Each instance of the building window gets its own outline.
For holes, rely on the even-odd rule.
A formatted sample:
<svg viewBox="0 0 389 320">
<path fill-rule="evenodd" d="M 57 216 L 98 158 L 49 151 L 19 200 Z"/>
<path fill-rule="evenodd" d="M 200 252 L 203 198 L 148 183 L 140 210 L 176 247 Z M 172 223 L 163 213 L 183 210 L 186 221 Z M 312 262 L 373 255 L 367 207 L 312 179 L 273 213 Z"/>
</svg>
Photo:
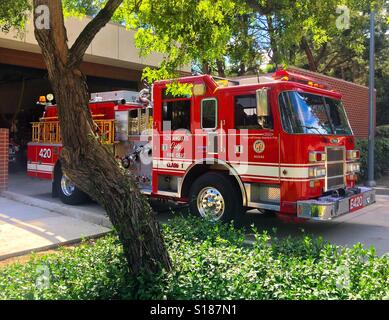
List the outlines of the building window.
<svg viewBox="0 0 389 320">
<path fill-rule="evenodd" d="M 201 128 L 204 129 L 216 129 L 217 125 L 217 100 L 212 98 L 213 99 L 206 99 L 202 100 L 201 107 Z"/>
<path fill-rule="evenodd" d="M 164 101 L 162 110 L 163 128 L 164 131 L 172 130 L 173 131 L 177 130 L 182 129 L 190 130 L 190 112 L 191 100 L 178 100 L 165 102 Z"/>
</svg>

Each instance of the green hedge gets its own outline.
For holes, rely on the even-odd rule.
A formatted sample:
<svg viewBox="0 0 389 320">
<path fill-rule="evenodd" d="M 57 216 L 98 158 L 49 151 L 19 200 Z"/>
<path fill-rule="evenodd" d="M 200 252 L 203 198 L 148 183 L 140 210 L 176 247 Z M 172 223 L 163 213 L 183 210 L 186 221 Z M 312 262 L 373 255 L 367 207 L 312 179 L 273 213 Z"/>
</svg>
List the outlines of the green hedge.
<svg viewBox="0 0 389 320">
<path fill-rule="evenodd" d="M 173 262 L 174 271 L 134 280 L 129 277 L 120 245 L 116 237 L 110 236 L 99 240 L 94 244 L 85 244 L 74 249 L 63 249 L 59 254 L 36 258 L 23 265 L 12 265 L 0 270 L 0 299 L 174 299 L 378 299 L 389 298 L 389 259 L 385 257 L 377 257 L 373 249 L 367 250 L 358 245 L 351 249 L 339 247 L 303 235 L 298 239 L 283 239 L 255 232 L 255 242 L 251 245 L 246 244 L 243 231 L 228 225 L 215 224 L 194 218 L 177 218 L 170 225 L 164 226 L 165 241 Z M 36 286 L 42 283 L 42 270 L 46 270 L 48 277 L 47 286 Z"/>
<path fill-rule="evenodd" d="M 375 142 L 375 178 L 377 179 L 383 176 L 385 172 L 389 170 L 389 138 L 376 137 Z M 368 174 L 367 170 L 368 152 L 368 139 L 357 139 L 356 149 L 361 150 L 361 174 L 360 176 L 361 180 L 366 180 Z"/>
<path fill-rule="evenodd" d="M 378 126 L 376 129 L 377 138 L 378 137 L 385 138 L 389 138 L 389 125 L 381 125 L 383 126 Z"/>
</svg>

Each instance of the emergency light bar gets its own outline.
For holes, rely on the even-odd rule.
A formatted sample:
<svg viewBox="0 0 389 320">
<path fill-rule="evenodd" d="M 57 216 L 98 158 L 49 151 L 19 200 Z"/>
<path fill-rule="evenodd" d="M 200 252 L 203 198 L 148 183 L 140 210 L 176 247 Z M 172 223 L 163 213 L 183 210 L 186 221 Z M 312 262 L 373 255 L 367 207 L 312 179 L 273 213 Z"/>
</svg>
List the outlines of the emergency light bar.
<svg viewBox="0 0 389 320">
<path fill-rule="evenodd" d="M 319 84 L 316 79 L 311 78 L 298 74 L 286 71 L 287 70 L 277 70 L 273 75 L 273 79 L 277 80 L 286 81 L 291 81 L 307 85 L 313 87 L 323 89 L 329 89 L 329 85 L 321 83 Z"/>
<path fill-rule="evenodd" d="M 137 103 L 138 101 L 139 96 L 139 92 L 131 91 L 119 90 L 121 91 L 100 92 L 96 93 L 92 93 L 90 102 L 103 102 L 114 101 L 118 101 L 125 102 L 122 104 L 129 103 Z"/>
</svg>

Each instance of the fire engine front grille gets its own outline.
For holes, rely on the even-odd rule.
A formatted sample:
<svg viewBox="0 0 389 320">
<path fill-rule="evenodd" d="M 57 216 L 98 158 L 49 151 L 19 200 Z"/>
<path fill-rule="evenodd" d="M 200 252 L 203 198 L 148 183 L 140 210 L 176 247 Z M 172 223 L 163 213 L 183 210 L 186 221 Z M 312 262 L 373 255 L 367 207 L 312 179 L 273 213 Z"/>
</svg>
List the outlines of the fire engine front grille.
<svg viewBox="0 0 389 320">
<path fill-rule="evenodd" d="M 332 148 L 328 148 L 327 151 L 327 156 L 328 162 L 341 161 L 345 160 L 344 159 L 344 151 L 343 147 L 342 149 L 337 148 L 337 149 Z"/>
<path fill-rule="evenodd" d="M 343 168 L 343 163 L 334 163 L 332 164 L 328 164 L 327 168 L 328 176 L 329 177 L 343 176 L 344 173 Z"/>
<path fill-rule="evenodd" d="M 344 167 L 345 163 L 344 158 L 345 153 L 343 148 L 328 148 L 327 151 L 327 190 L 335 189 L 337 188 L 341 188 L 345 186 Z"/>
</svg>

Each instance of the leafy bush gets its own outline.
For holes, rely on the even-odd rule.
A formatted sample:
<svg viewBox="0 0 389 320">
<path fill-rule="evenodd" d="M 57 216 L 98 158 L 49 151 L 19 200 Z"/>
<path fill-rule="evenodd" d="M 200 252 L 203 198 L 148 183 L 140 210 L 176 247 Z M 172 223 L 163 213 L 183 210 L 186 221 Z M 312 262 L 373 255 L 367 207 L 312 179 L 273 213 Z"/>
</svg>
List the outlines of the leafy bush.
<svg viewBox="0 0 389 320">
<path fill-rule="evenodd" d="M 389 138 L 389 125 L 381 125 L 383 126 L 378 126 L 376 129 L 377 138 L 378 137 L 385 138 Z"/>
<path fill-rule="evenodd" d="M 253 231 L 255 239 L 251 245 L 246 244 L 243 230 L 236 230 L 233 226 L 216 224 L 191 217 L 174 219 L 170 224 L 163 227 L 166 244 L 171 256 L 174 268 L 172 272 L 132 279 L 128 275 L 120 244 L 114 235 L 98 240 L 94 245 L 86 244 L 74 249 L 64 249 L 58 254 L 33 259 L 25 265 L 13 265 L 0 271 L 0 299 L 124 299 L 129 298 L 134 299 L 376 299 L 389 298 L 389 257 L 377 257 L 373 249 L 366 250 L 360 245 L 348 249 L 328 244 L 321 239 L 314 239 L 303 235 L 297 239 L 282 239 Z M 48 269 L 48 286 L 35 286 L 41 283 L 41 265 Z"/>
<path fill-rule="evenodd" d="M 379 178 L 383 176 L 388 169 L 389 171 L 389 138 L 375 138 L 375 178 Z M 357 139 L 356 149 L 361 150 L 361 174 L 360 176 L 362 180 L 366 180 L 368 173 L 367 169 L 368 167 L 367 163 L 368 163 L 368 139 Z"/>
</svg>

